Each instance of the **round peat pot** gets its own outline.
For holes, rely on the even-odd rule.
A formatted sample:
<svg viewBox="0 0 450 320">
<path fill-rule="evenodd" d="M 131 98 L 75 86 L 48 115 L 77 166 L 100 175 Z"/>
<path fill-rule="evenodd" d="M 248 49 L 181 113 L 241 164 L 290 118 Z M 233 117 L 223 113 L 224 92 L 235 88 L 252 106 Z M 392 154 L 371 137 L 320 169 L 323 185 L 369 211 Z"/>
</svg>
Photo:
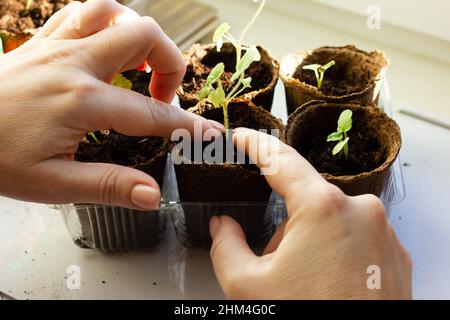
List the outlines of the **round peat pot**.
<svg viewBox="0 0 450 320">
<path fill-rule="evenodd" d="M 373 105 L 364 106 L 353 104 L 328 103 L 323 101 L 312 101 L 299 108 L 289 117 L 286 132 L 287 143 L 293 147 L 319 171 L 326 180 L 342 189 L 346 194 L 352 196 L 371 193 L 380 197 L 387 180 L 390 168 L 398 155 L 401 145 L 401 136 L 399 127 L 395 121 L 390 118 L 379 108 Z M 348 160 L 342 151 L 333 157 L 332 151 L 337 142 L 327 142 L 327 136 L 336 131 L 339 116 L 346 109 L 352 110 L 353 125 L 348 133 L 349 139 L 348 145 L 349 155 Z"/>
<path fill-rule="evenodd" d="M 144 212 L 111 206 L 84 204 L 65 207 L 67 226 L 73 225 L 78 226 L 79 233 L 71 232 L 76 244 L 82 247 L 86 247 L 108 252 L 121 252 L 147 250 L 157 247 L 163 238 L 166 221 L 164 211 L 152 211 Z M 78 150 L 75 156 L 75 160 L 83 162 L 96 162 L 116 164 L 131 167 L 144 172 L 152 176 L 161 187 L 163 183 L 163 178 L 167 155 L 172 145 L 169 140 L 157 137 L 132 137 L 124 136 L 113 131 L 98 131 L 94 133 L 99 142 L 94 141 L 92 137 L 88 135 L 79 146 Z"/>
<path fill-rule="evenodd" d="M 204 45 L 194 44 L 190 51 L 184 54 L 187 65 L 187 71 L 183 81 L 177 92 L 180 102 L 181 108 L 187 109 L 197 105 L 198 101 L 197 96 L 202 87 L 203 87 L 210 72 L 218 63 L 223 62 L 225 65 L 225 71 L 221 78 L 225 91 L 229 91 L 232 87 L 231 77 L 235 69 L 236 59 L 236 51 L 232 43 L 226 42 L 222 47 L 220 52 L 217 52 L 215 44 Z M 274 96 L 275 87 L 278 81 L 279 73 L 279 64 L 277 60 L 271 56 L 267 50 L 259 46 L 258 49 L 261 55 L 261 61 L 253 63 L 245 73 L 246 77 L 252 76 L 251 88 L 246 89 L 238 98 L 251 100 L 255 105 L 260 106 L 269 111 L 271 110 Z"/>
<path fill-rule="evenodd" d="M 282 58 L 280 76 L 285 86 L 288 114 L 290 114 L 305 103 L 312 100 L 321 100 L 340 103 L 353 102 L 363 104 L 370 104 L 377 101 L 381 83 L 389 63 L 384 54 L 378 50 L 368 53 L 349 45 L 342 47 L 323 47 L 316 49 L 287 55 Z M 335 60 L 335 65 L 326 70 L 321 90 L 317 89 L 317 80 L 313 71 L 303 69 L 305 65 L 316 64 L 324 65 L 331 61 Z"/>
<path fill-rule="evenodd" d="M 209 221 L 212 215 L 229 215 L 239 222 L 247 235 L 247 239 L 252 246 L 257 247 L 265 245 L 274 232 L 275 224 L 268 205 L 272 190 L 259 170 L 255 165 L 251 164 L 246 156 L 238 153 L 232 144 L 223 137 L 213 142 L 202 142 L 203 155 L 210 144 L 220 142 L 219 150 L 228 149 L 234 159 L 225 164 L 223 159 L 215 163 L 193 160 L 193 156 L 184 154 L 178 150 L 182 163 L 175 161 L 175 169 L 180 200 L 182 205 L 182 210 L 178 210 L 172 214 L 178 238 L 183 245 L 190 247 L 208 247 L 211 242 L 209 230 Z M 284 141 L 284 127 L 280 120 L 262 108 L 258 107 L 247 101 L 242 100 L 231 103 L 228 108 L 230 128 L 245 127 L 253 129 L 267 129 L 269 134 L 271 129 L 277 129 L 280 139 Z M 223 109 L 215 108 L 208 103 L 203 102 L 188 110 L 209 119 L 223 123 Z M 194 143 L 190 142 L 194 151 Z"/>
</svg>

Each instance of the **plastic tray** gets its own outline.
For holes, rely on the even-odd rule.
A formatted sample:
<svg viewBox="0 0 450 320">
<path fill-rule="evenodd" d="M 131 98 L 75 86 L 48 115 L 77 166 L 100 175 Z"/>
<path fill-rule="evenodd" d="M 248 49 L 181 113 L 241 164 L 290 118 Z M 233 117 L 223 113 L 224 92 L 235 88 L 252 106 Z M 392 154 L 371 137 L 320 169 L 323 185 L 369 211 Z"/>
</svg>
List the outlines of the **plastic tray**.
<svg viewBox="0 0 450 320">
<path fill-rule="evenodd" d="M 283 199 L 273 192 L 268 202 L 260 203 L 218 203 L 180 202 L 178 192 L 177 181 L 173 163 L 168 155 L 165 170 L 162 191 L 161 208 L 157 211 L 143 212 L 110 206 L 92 205 L 68 205 L 56 206 L 62 213 L 67 227 L 75 243 L 82 248 L 89 248 L 107 252 L 116 252 L 139 251 L 155 249 L 161 244 L 165 234 L 167 217 L 170 216 L 175 228 L 177 238 L 182 245 L 188 247 L 206 247 L 210 244 L 209 227 L 210 216 L 225 214 L 230 215 L 237 219 L 243 227 L 254 249 L 265 245 L 277 228 L 287 216 L 287 212 Z M 398 157 L 390 171 L 385 188 L 380 198 L 385 206 L 388 217 L 390 216 L 391 206 L 401 201 L 406 196 L 400 162 Z M 379 106 L 392 117 L 387 79 L 382 84 L 379 100 Z"/>
</svg>

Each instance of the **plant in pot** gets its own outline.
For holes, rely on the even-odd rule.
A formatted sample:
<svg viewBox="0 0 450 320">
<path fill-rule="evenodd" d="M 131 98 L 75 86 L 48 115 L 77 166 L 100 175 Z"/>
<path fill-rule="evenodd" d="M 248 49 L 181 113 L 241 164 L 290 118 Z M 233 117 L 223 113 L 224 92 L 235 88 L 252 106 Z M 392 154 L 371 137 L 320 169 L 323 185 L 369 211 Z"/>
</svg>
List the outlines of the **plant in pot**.
<svg viewBox="0 0 450 320">
<path fill-rule="evenodd" d="M 284 141 L 284 127 L 280 120 L 263 108 L 255 105 L 248 99 L 237 99 L 242 92 L 259 82 L 257 78 L 249 77 L 247 71 L 253 63 L 261 60 L 261 55 L 256 46 L 248 46 L 241 57 L 237 60 L 231 75 L 233 86 L 228 88 L 222 80 L 227 67 L 222 61 L 213 67 L 198 94 L 199 104 L 187 110 L 204 117 L 224 124 L 226 130 L 222 137 L 218 137 L 212 142 L 202 142 L 200 148 L 203 155 L 209 152 L 215 156 L 220 153 L 219 161 L 204 161 L 205 159 L 197 161 L 192 153 L 179 150 L 178 145 L 174 148 L 181 160 L 176 162 L 175 169 L 177 179 L 179 195 L 182 207 L 173 214 L 174 222 L 179 240 L 186 246 L 209 246 L 211 240 L 209 233 L 209 220 L 213 214 L 227 214 L 236 219 L 242 226 L 250 243 L 256 247 L 263 245 L 270 239 L 275 227 L 268 202 L 272 191 L 257 167 L 249 162 L 248 158 L 238 153 L 231 142 L 231 128 L 244 127 L 255 129 L 278 130 L 278 137 Z M 187 150 L 196 150 L 196 140 L 187 142 L 192 145 Z"/>
<path fill-rule="evenodd" d="M 384 188 L 390 173 L 390 169 L 398 155 L 401 145 L 401 136 L 399 127 L 395 121 L 387 116 L 382 110 L 374 105 L 345 104 L 322 101 L 312 101 L 305 104 L 290 115 L 286 129 L 286 141 L 311 163 L 322 175 L 325 179 L 339 187 L 347 194 L 353 196 L 369 193 L 380 196 Z"/>
<path fill-rule="evenodd" d="M 145 212 L 116 207 L 91 204 L 76 204 L 75 208 L 79 227 L 78 236 L 74 239 L 76 244 L 82 247 L 93 248 L 108 252 L 121 252 L 153 249 L 158 246 L 163 238 L 165 227 L 165 215 L 162 210 Z M 80 144 L 75 156 L 75 160 L 83 162 L 99 162 L 116 164 L 131 167 L 142 171 L 154 177 L 158 184 L 162 186 L 164 172 L 167 156 L 172 144 L 168 139 L 156 137 L 131 137 L 122 135 L 112 130 L 106 130 L 87 134 Z M 150 74 L 144 71 L 138 71 L 132 70 L 116 76 L 113 81 L 114 85 L 124 88 L 130 89 L 148 96 L 148 86 L 151 78 Z M 72 206 L 66 210 L 73 210 Z"/>
<path fill-rule="evenodd" d="M 74 0 L 0 0 L 0 41 L 2 41 L 5 53 L 6 53 L 20 46 L 37 33 L 38 29 L 44 25 L 45 23 L 54 13 L 62 8 Z"/>
<path fill-rule="evenodd" d="M 285 86 L 288 115 L 293 112 L 299 107 L 310 100 L 321 100 L 340 103 L 353 102 L 365 105 L 377 102 L 380 87 L 389 63 L 383 52 L 377 50 L 367 53 L 350 45 L 339 47 L 324 47 L 286 55 L 281 61 L 280 76 Z"/>
<path fill-rule="evenodd" d="M 265 0 L 262 0 L 256 13 L 238 38 L 237 40 L 230 32 L 231 27 L 227 22 L 218 27 L 214 34 L 213 40 L 213 44 L 202 45 L 198 44 L 194 44 L 190 51 L 184 54 L 187 65 L 187 71 L 181 85 L 177 91 L 181 107 L 187 109 L 196 105 L 202 99 L 199 99 L 199 92 L 205 85 L 208 76 L 211 72 L 212 68 L 222 61 L 225 66 L 225 72 L 221 75 L 221 80 L 224 90 L 228 91 L 235 86 L 236 79 L 232 78 L 236 64 L 238 64 L 242 56 L 249 47 L 244 44 L 245 36 L 247 32 L 256 20 L 265 5 Z M 267 50 L 260 46 L 255 46 L 260 53 L 261 59 L 254 62 L 246 71 L 245 76 L 253 79 L 252 87 L 245 88 L 238 97 L 247 99 L 269 111 L 271 110 L 274 94 L 275 87 L 278 81 L 279 68 L 279 64 L 277 60 L 273 58 Z"/>
</svg>

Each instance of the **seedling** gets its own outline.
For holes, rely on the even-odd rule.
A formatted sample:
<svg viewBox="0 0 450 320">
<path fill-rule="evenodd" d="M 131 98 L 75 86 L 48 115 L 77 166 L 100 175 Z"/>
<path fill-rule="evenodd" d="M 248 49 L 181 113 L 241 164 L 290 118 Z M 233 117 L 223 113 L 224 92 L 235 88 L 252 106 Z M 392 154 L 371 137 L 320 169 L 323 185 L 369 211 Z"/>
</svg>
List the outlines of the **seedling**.
<svg viewBox="0 0 450 320">
<path fill-rule="evenodd" d="M 224 125 L 226 132 L 226 138 L 228 141 L 228 131 L 229 127 L 228 108 L 229 103 L 235 98 L 239 96 L 244 90 L 251 87 L 252 77 L 245 77 L 246 70 L 250 67 L 253 62 L 260 61 L 261 57 L 259 51 L 255 45 L 248 46 L 243 44 L 244 39 L 247 32 L 254 23 L 264 7 L 266 0 L 262 0 L 258 9 L 252 18 L 242 32 L 238 41 L 230 32 L 231 27 L 229 23 L 224 23 L 217 28 L 214 33 L 213 41 L 216 45 L 217 50 L 219 53 L 225 41 L 229 41 L 236 49 L 236 62 L 235 71 L 230 79 L 235 83 L 231 90 L 227 94 L 224 90 L 220 79 L 225 69 L 224 63 L 217 64 L 211 71 L 204 86 L 200 91 L 198 95 L 199 100 L 207 99 L 216 108 L 222 108 L 224 116 Z"/>
<path fill-rule="evenodd" d="M 324 76 L 326 70 L 335 65 L 335 61 L 331 59 L 331 61 L 324 65 L 316 64 L 305 65 L 302 69 L 306 70 L 310 70 L 314 71 L 317 81 L 317 88 L 320 90 L 322 87 Z"/>
<path fill-rule="evenodd" d="M 349 155 L 348 144 L 349 140 L 348 133 L 352 127 L 352 111 L 348 109 L 342 112 L 339 117 L 338 122 L 337 132 L 331 133 L 327 138 L 327 142 L 339 141 L 334 148 L 332 152 L 333 156 L 337 155 L 339 153 L 343 150 L 346 159 L 348 160 Z"/>
</svg>

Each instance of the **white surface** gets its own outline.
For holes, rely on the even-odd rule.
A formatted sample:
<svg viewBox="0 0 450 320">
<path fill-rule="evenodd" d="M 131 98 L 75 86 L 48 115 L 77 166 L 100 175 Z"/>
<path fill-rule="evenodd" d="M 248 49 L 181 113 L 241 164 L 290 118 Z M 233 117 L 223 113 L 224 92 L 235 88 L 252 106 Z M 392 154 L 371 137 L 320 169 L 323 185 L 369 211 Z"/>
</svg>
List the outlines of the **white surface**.
<svg viewBox="0 0 450 320">
<path fill-rule="evenodd" d="M 24 203 L 0 197 L 0 290 L 21 299 L 60 298 L 217 298 L 223 297 L 213 275 L 207 251 L 181 250 L 172 236 L 158 251 L 150 253 L 123 255 L 106 255 L 77 248 L 72 242 L 58 213 L 42 205 Z M 402 129 L 404 142 L 402 150 L 402 160 L 411 166 L 403 168 L 407 194 L 405 200 L 393 208 L 391 221 L 401 240 L 413 256 L 414 264 L 414 298 L 450 298 L 450 217 L 448 201 L 450 186 L 450 135 L 447 131 L 396 113 L 396 117 Z M 448 106 L 450 81 L 450 67 L 411 55 L 404 51 L 399 50 L 300 20 L 292 16 L 282 16 L 275 11 L 266 11 L 249 34 L 248 41 L 267 46 L 279 58 L 288 52 L 325 45 L 353 43 L 364 49 L 380 48 L 386 51 L 392 62 L 389 72 L 392 99 L 394 111 L 401 105 L 407 105 L 442 118 L 450 114 Z M 213 2 L 222 11 L 222 16 L 232 24 L 234 30 L 240 30 L 255 8 L 238 1 L 228 1 L 222 0 Z M 65 285 L 66 268 L 71 265 L 79 265 L 81 270 L 81 290 L 69 291 Z M 278 85 L 273 112 L 282 118 L 286 117 L 283 87 Z"/>
<path fill-rule="evenodd" d="M 413 30 L 448 41 L 450 41 L 450 33 L 448 17 L 450 10 L 450 2 L 447 0 L 435 0 L 431 1 L 415 0 L 403 1 L 381 0 L 374 1 L 370 0 L 313 0 L 342 9 L 353 12 L 357 14 L 366 16 L 367 8 L 372 5 L 376 5 L 380 7 L 381 11 L 382 19 L 387 22 L 401 27 Z"/>
</svg>

